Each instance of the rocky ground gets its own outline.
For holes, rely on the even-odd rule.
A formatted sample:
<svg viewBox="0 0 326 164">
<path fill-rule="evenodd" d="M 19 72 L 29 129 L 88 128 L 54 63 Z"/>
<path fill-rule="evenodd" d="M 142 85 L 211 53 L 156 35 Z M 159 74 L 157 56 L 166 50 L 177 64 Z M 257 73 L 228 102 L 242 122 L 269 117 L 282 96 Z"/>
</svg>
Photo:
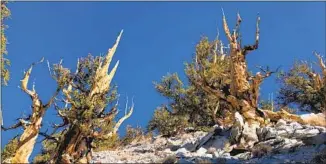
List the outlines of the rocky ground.
<svg viewBox="0 0 326 164">
<path fill-rule="evenodd" d="M 252 149 L 249 150 L 234 148 L 230 145 L 228 140 L 231 129 L 224 129 L 223 127 L 215 126 L 215 129 L 210 132 L 206 132 L 198 131 L 181 134 L 175 137 L 165 138 L 161 136 L 157 136 L 150 140 L 145 140 L 133 143 L 125 147 L 115 151 L 93 152 L 93 163 L 171 163 L 175 162 L 184 163 L 311 163 L 312 159 L 321 152 L 326 151 L 326 128 L 315 126 L 304 125 L 294 122 L 288 123 L 284 120 L 280 120 L 274 125 L 257 129 L 257 135 L 259 140 Z"/>
</svg>

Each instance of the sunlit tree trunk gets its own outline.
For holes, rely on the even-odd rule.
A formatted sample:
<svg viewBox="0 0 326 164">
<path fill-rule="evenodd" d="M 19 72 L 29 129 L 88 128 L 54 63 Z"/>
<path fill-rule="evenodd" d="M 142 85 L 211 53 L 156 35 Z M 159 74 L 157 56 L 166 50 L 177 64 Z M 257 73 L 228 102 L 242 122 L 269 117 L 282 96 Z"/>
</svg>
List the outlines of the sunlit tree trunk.
<svg viewBox="0 0 326 164">
<path fill-rule="evenodd" d="M 28 163 L 28 160 L 33 150 L 35 143 L 40 131 L 43 117 L 45 113 L 46 109 L 48 109 L 52 103 L 54 99 L 55 96 L 59 93 L 60 89 L 61 88 L 58 88 L 53 96 L 47 104 L 43 105 L 42 101 L 39 99 L 38 95 L 35 90 L 34 85 L 33 86 L 32 90 L 29 90 L 27 86 L 28 84 L 29 78 L 32 71 L 33 65 L 37 64 L 38 63 L 33 63 L 29 69 L 25 74 L 23 79 L 21 81 L 21 89 L 31 97 L 32 101 L 32 114 L 27 118 L 20 118 L 18 123 L 8 128 L 4 128 L 2 129 L 7 130 L 17 128 L 23 126 L 24 130 L 21 136 L 20 136 L 17 148 L 11 159 L 7 160 L 13 163 Z M 39 62 L 43 62 L 43 58 L 42 60 Z"/>
</svg>

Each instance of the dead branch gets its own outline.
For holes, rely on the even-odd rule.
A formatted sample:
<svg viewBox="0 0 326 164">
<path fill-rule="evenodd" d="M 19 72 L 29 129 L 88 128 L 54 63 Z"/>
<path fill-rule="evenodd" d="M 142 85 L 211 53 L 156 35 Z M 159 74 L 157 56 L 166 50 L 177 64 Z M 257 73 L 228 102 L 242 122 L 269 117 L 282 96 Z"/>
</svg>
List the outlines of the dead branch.
<svg viewBox="0 0 326 164">
<path fill-rule="evenodd" d="M 47 132 L 39 132 L 39 136 L 40 135 L 44 137 L 43 141 L 46 140 L 51 140 L 55 142 L 55 143 L 59 143 L 58 139 L 57 138 L 47 134 Z"/>
<path fill-rule="evenodd" d="M 259 28 L 260 20 L 259 14 L 258 13 L 256 24 L 256 32 L 255 43 L 254 45 L 250 45 L 244 46 L 243 50 L 243 54 L 246 55 L 248 52 L 258 49 L 259 41 L 259 36 L 260 32 Z"/>
<path fill-rule="evenodd" d="M 301 124 L 306 124 L 302 118 L 300 116 L 288 113 L 288 112 L 282 109 L 280 111 L 276 112 L 275 112 L 268 110 L 262 110 L 267 117 L 267 118 L 271 120 L 269 121 L 273 121 L 275 122 L 279 120 L 280 119 L 282 119 L 288 121 L 293 121 L 297 122 Z"/>
<path fill-rule="evenodd" d="M 44 59 L 43 57 L 39 62 L 36 62 L 32 63 L 30 67 L 27 72 L 24 72 L 24 77 L 21 81 L 21 89 L 26 93 L 32 97 L 32 98 L 36 96 L 35 88 L 33 84 L 33 89 L 32 91 L 27 88 L 28 83 L 30 75 L 32 71 L 33 66 L 39 63 L 41 63 L 45 60 Z"/>
<path fill-rule="evenodd" d="M 18 122 L 15 124 L 7 128 L 3 126 L 0 127 L 5 131 L 13 129 L 15 129 L 22 126 L 22 122 L 18 121 L 20 122 Z"/>
<path fill-rule="evenodd" d="M 242 21 L 241 16 L 240 18 L 240 14 L 238 11 L 237 16 L 237 21 L 235 30 L 234 34 L 235 33 L 234 35 L 236 35 L 235 37 L 236 41 L 239 37 L 240 35 L 239 29 L 240 31 L 240 25 Z"/>
<path fill-rule="evenodd" d="M 116 134 L 119 128 L 124 121 L 130 117 L 133 112 L 134 107 L 134 103 L 132 99 L 132 104 L 130 108 L 128 113 L 127 114 L 128 106 L 127 108 L 128 102 L 128 97 L 127 100 L 125 108 L 125 113 L 123 117 L 119 119 L 119 120 L 115 125 L 113 129 L 113 134 Z"/>
<path fill-rule="evenodd" d="M 222 7 L 223 21 L 223 26 L 226 36 L 230 43 L 233 42 L 235 41 L 233 40 L 228 26 L 224 12 L 223 8 Z"/>
<path fill-rule="evenodd" d="M 268 66 L 265 68 L 264 68 L 261 66 L 256 66 L 257 69 L 258 67 L 261 71 L 261 72 L 265 73 L 262 75 L 262 78 L 266 78 L 270 76 L 274 73 L 277 73 L 281 66 L 278 67 L 275 71 L 271 71 L 269 67 Z"/>
<path fill-rule="evenodd" d="M 324 77 L 326 76 L 326 66 L 324 61 L 323 60 L 321 55 L 316 52 L 314 52 L 315 55 L 318 59 L 320 67 L 323 73 Z"/>
<path fill-rule="evenodd" d="M 99 93 L 101 93 L 108 90 L 112 79 L 114 76 L 116 71 L 119 64 L 119 62 L 118 60 L 114 67 L 108 75 L 108 69 L 113 56 L 116 51 L 118 45 L 120 41 L 120 39 L 123 33 L 123 30 L 122 30 L 117 38 L 115 43 L 111 49 L 109 49 L 108 53 L 102 62 L 101 61 L 96 71 L 95 77 L 94 78 L 94 82 L 91 89 L 90 94 L 91 98 L 94 94 Z"/>
<path fill-rule="evenodd" d="M 58 86 L 55 92 L 48 102 L 48 103 L 45 104 L 43 108 L 46 109 L 48 109 L 52 104 L 57 96 L 60 92 L 61 90 L 61 88 L 62 87 Z"/>
</svg>

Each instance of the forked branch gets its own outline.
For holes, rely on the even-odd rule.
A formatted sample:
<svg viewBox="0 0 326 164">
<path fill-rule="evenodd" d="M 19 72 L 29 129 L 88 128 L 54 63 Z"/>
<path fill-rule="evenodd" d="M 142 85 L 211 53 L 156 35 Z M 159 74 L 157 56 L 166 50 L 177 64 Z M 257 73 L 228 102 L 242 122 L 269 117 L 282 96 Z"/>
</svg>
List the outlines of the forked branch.
<svg viewBox="0 0 326 164">
<path fill-rule="evenodd" d="M 277 73 L 279 70 L 281 66 L 278 67 L 275 71 L 271 71 L 269 67 L 268 66 L 265 68 L 264 68 L 261 66 L 256 66 L 256 68 L 260 69 L 260 71 L 264 73 L 262 76 L 262 78 L 266 78 L 270 76 L 274 73 Z"/>
<path fill-rule="evenodd" d="M 32 90 L 29 90 L 27 86 L 28 84 L 29 78 L 30 76 L 34 65 L 41 63 L 45 60 L 44 59 L 43 57 L 39 62 L 36 62 L 32 63 L 30 67 L 27 72 L 24 72 L 24 76 L 22 80 L 21 81 L 21 89 L 26 93 L 32 97 L 32 98 L 37 96 L 35 91 L 35 87 L 33 83 L 33 87 Z"/>
<path fill-rule="evenodd" d="M 134 107 L 134 103 L 132 99 L 132 104 L 129 110 L 129 112 L 127 112 L 128 110 L 128 106 L 127 108 L 128 102 L 128 98 L 126 104 L 125 109 L 125 113 L 123 117 L 119 119 L 119 120 L 115 125 L 113 129 L 113 133 L 116 134 L 118 130 L 122 123 L 132 115 Z"/>
</svg>

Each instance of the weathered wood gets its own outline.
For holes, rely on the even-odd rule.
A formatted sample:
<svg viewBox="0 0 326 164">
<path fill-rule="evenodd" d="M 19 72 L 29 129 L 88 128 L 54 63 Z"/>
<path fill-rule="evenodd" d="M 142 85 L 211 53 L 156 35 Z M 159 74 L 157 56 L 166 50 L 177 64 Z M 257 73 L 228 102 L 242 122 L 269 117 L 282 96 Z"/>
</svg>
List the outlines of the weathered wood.
<svg viewBox="0 0 326 164">
<path fill-rule="evenodd" d="M 60 90 L 60 88 L 58 88 L 47 104 L 43 105 L 42 101 L 40 100 L 36 91 L 35 92 L 35 87 L 33 84 L 32 90 L 29 90 L 27 86 L 32 69 L 34 65 L 43 62 L 44 58 L 42 58 L 42 60 L 36 63 L 33 63 L 30 67 L 26 73 L 25 71 L 24 77 L 21 81 L 21 89 L 31 97 L 32 101 L 32 113 L 28 120 L 20 119 L 20 123 L 15 125 L 18 125 L 11 128 L 17 128 L 19 124 L 20 125 L 24 127 L 24 130 L 22 134 L 19 139 L 18 146 L 13 155 L 12 157 L 13 158 L 6 160 L 11 162 L 12 163 L 28 163 L 28 160 L 33 150 L 35 143 L 40 131 L 43 117 L 47 108 L 49 108 L 53 102 L 54 97 L 56 97 Z"/>
</svg>

